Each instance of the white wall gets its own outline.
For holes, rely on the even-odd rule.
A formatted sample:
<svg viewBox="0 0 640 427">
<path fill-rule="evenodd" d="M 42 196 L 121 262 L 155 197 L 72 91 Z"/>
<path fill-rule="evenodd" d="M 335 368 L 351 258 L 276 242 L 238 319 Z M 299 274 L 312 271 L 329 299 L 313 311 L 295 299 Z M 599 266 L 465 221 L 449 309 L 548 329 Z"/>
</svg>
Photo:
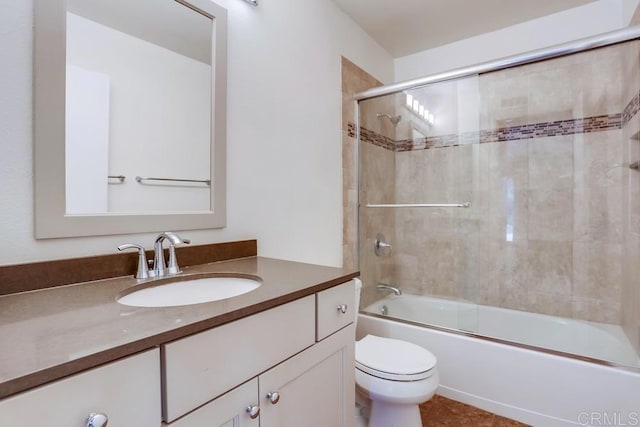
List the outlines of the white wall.
<svg viewBox="0 0 640 427">
<path fill-rule="evenodd" d="M 331 265 L 341 265 L 342 216 L 341 175 L 341 106 L 340 55 L 346 56 L 383 82 L 393 81 L 393 62 L 391 57 L 365 34 L 329 0 L 264 0 L 257 9 L 240 0 L 220 0 L 219 4 L 229 10 L 228 155 L 228 227 L 222 230 L 186 231 L 181 233 L 195 244 L 257 238 L 260 255 Z M 2 149 L 2 166 L 0 170 L 0 265 L 114 252 L 116 245 L 127 242 L 139 242 L 150 248 L 155 234 L 56 239 L 36 241 L 33 236 L 33 178 L 32 87 L 33 0 L 0 0 L 0 57 L 3 61 L 0 82 L 0 142 Z"/>
<path fill-rule="evenodd" d="M 407 80 L 522 53 L 622 28 L 627 25 L 630 18 L 623 22 L 623 2 L 637 2 L 637 0 L 600 0 L 582 6 L 463 40 L 396 59 L 395 64 L 395 78 L 397 82 Z M 632 7 L 625 5 L 626 14 Z"/>
</svg>

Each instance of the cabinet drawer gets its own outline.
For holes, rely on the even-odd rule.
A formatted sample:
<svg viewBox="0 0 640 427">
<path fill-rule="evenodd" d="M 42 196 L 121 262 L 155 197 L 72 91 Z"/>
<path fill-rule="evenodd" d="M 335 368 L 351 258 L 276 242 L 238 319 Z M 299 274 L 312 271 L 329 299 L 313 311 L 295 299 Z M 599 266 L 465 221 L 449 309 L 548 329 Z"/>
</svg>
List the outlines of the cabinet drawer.
<svg viewBox="0 0 640 427">
<path fill-rule="evenodd" d="M 317 328 L 316 340 L 319 341 L 323 339 L 354 321 L 357 310 L 355 306 L 355 283 L 353 280 L 326 290 L 316 294 Z"/>
<path fill-rule="evenodd" d="M 238 427 L 258 427 L 260 422 L 258 417 L 252 419 L 247 412 L 247 406 L 258 406 L 258 378 L 254 379 L 219 397 L 211 402 L 170 424 L 163 424 L 164 427 L 223 427 L 227 426 Z"/>
<path fill-rule="evenodd" d="M 154 349 L 141 354 L 111 363 L 0 401 L 0 426 L 23 427 L 40 424 L 52 427 L 86 426 L 86 417 L 91 413 L 100 411 L 109 417 L 109 425 L 118 426 L 157 427 L 161 423 L 160 392 L 160 359 L 158 350 Z"/>
<path fill-rule="evenodd" d="M 163 417 L 166 422 L 170 422 L 190 411 L 244 382 L 294 354 L 314 344 L 315 340 L 315 316 L 314 295 L 304 298 L 162 346 L 163 373 L 164 377 L 163 390 L 164 408 Z"/>
</svg>

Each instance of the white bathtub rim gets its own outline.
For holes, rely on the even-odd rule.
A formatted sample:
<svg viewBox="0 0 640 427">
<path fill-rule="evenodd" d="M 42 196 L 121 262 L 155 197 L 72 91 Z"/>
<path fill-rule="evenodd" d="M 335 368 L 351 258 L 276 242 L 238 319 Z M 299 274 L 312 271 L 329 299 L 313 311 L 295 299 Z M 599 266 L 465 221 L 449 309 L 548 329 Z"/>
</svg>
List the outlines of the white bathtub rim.
<svg viewBox="0 0 640 427">
<path fill-rule="evenodd" d="M 639 367 L 631 366 L 571 353 L 564 352 L 557 350 L 506 340 L 457 329 L 425 324 L 408 320 L 395 318 L 368 312 L 359 312 L 359 316 L 366 316 L 375 319 L 386 321 L 394 322 L 417 328 L 424 328 L 436 332 L 446 334 L 451 334 L 479 340 L 498 345 L 504 345 L 525 351 L 533 351 L 551 356 L 568 358 L 579 362 L 597 365 L 622 371 L 627 371 L 633 374 L 640 374 L 640 360 L 638 363 Z"/>
<path fill-rule="evenodd" d="M 505 345 L 509 345 L 515 347 L 573 359 L 629 371 L 635 373 L 640 373 L 640 357 L 634 357 L 635 366 L 630 364 L 620 363 L 615 361 L 597 358 L 547 347 L 544 347 L 478 333 L 457 328 L 437 325 L 379 314 L 373 311 L 360 311 L 359 314 L 369 316 L 383 320 L 387 320 L 394 321 L 418 327 L 423 327 L 445 333 L 451 333 Z M 440 298 L 428 296 L 412 295 L 404 295 L 400 296 L 391 296 L 369 305 L 367 309 L 379 304 L 384 304 L 385 301 L 412 298 L 419 298 L 433 300 L 437 302 Z M 612 335 L 611 331 L 603 330 L 599 324 L 592 322 L 584 321 L 588 326 L 602 330 Z M 441 299 L 448 303 L 460 303 L 456 301 L 443 298 Z M 543 315 L 536 313 L 530 313 L 537 316 L 552 317 L 556 316 Z M 504 311 L 511 310 L 498 307 L 488 307 Z M 470 304 L 463 301 L 461 304 Z"/>
</svg>

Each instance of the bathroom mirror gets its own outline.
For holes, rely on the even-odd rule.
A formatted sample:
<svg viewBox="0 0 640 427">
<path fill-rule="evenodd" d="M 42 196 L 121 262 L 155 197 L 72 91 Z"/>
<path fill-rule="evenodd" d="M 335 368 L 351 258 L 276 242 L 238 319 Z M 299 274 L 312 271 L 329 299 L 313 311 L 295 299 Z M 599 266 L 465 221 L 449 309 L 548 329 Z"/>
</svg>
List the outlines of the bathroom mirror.
<svg viewBox="0 0 640 427">
<path fill-rule="evenodd" d="M 35 236 L 39 238 L 135 233 L 152 231 L 215 228 L 225 227 L 226 218 L 226 10 L 207 0 L 37 0 L 35 6 Z"/>
</svg>

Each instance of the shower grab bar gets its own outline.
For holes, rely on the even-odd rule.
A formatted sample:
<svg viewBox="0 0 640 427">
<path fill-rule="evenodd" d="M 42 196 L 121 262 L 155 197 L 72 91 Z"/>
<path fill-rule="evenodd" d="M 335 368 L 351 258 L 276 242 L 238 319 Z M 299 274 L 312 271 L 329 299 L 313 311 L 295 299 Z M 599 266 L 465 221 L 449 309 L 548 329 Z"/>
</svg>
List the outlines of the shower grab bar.
<svg viewBox="0 0 640 427">
<path fill-rule="evenodd" d="M 108 179 L 115 179 L 119 180 L 120 183 L 124 182 L 126 178 L 126 176 L 122 175 L 108 175 Z"/>
<path fill-rule="evenodd" d="M 369 208 L 431 208 L 446 207 L 465 208 L 469 208 L 472 204 L 469 202 L 463 202 L 465 203 L 449 204 L 419 204 L 421 203 L 413 204 L 367 204 L 366 207 Z"/>
<path fill-rule="evenodd" d="M 182 179 L 166 178 L 150 177 L 146 177 L 136 176 L 136 181 L 140 183 L 143 181 L 167 181 L 180 182 L 184 182 L 203 183 L 207 185 L 211 185 L 211 180 L 204 180 Z"/>
</svg>

